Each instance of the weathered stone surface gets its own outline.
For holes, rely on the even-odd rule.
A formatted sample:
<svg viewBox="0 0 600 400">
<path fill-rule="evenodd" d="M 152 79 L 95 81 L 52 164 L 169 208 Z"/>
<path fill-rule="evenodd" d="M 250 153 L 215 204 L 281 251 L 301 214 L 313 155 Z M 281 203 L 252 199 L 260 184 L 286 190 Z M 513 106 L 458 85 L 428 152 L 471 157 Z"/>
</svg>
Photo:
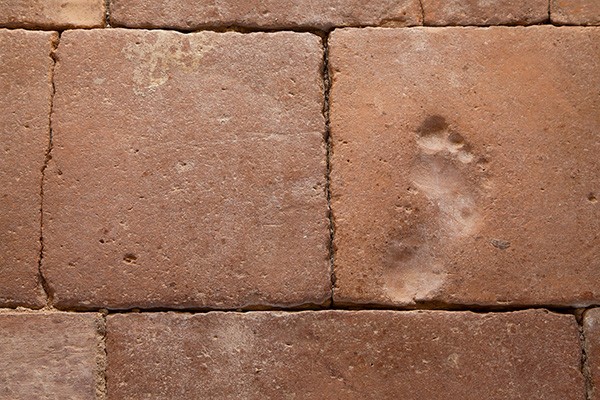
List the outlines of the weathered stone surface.
<svg viewBox="0 0 600 400">
<path fill-rule="evenodd" d="M 53 61 L 51 57 L 52 43 L 57 37 L 57 33 L 17 31 L 0 29 L 0 135 L 0 297 L 0 306 L 20 306 L 38 307 L 45 304 L 45 296 L 38 280 L 38 260 L 40 252 L 40 195 L 42 170 L 49 139 L 49 119 L 52 88 L 50 78 Z"/>
<path fill-rule="evenodd" d="M 551 0 L 551 19 L 553 23 L 575 25 L 600 25 L 600 1 L 596 0 Z"/>
<path fill-rule="evenodd" d="M 573 316 L 553 314 L 538 310 L 503 314 L 480 314 L 456 312 L 330 311 L 290 313 L 267 312 L 253 313 L 213 313 L 192 315 L 172 313 L 109 315 L 107 329 L 108 369 L 107 373 L 108 397 L 112 399 L 143 399 L 150 395 L 156 399 L 191 398 L 224 399 L 279 399 L 283 398 L 324 399 L 580 399 L 584 397 L 584 383 L 579 367 L 581 354 L 577 325 Z"/>
<path fill-rule="evenodd" d="M 103 379 L 103 346 L 102 342 L 103 322 L 99 315 L 89 314 L 0 312 L 0 352 L 2 359 L 0 366 L 0 398 L 13 400 L 48 399 L 96 399 L 97 390 L 103 391 L 101 383 Z"/>
<path fill-rule="evenodd" d="M 589 381 L 590 400 L 596 400 L 600 399 L 600 309 L 587 310 L 584 316 L 584 322 L 585 350 L 587 358 L 587 372 L 589 376 L 590 382 Z"/>
<path fill-rule="evenodd" d="M 206 27 L 221 27 L 236 26 L 240 27 L 277 29 L 286 28 L 304 28 L 327 29 L 337 26 L 355 26 L 374 25 L 401 26 L 420 25 L 422 21 L 422 14 L 419 0 L 378 0 L 366 2 L 355 0 L 312 1 L 308 0 L 258 0 L 244 1 L 228 0 L 216 2 L 205 0 L 194 1 L 186 0 L 111 0 L 111 24 L 116 26 L 173 28 L 182 29 L 196 29 Z"/>
<path fill-rule="evenodd" d="M 0 26 L 14 28 L 38 28 L 61 29 L 78 27 L 83 28 L 100 27 L 104 25 L 104 19 L 105 9 L 103 0 L 0 0 Z"/>
<path fill-rule="evenodd" d="M 548 20 L 548 0 L 465 0 L 422 0 L 425 25 L 441 26 L 448 25 L 497 25 L 501 24 L 518 25 L 526 25 L 539 23 Z"/>
<path fill-rule="evenodd" d="M 407 306 L 419 302 L 499 306 L 539 304 L 586 305 L 600 302 L 600 206 L 597 200 L 600 188 L 600 97 L 600 28 L 518 27 L 484 28 L 345 29 L 335 31 L 329 43 L 333 80 L 331 99 L 332 167 L 332 203 L 336 229 L 335 271 L 337 279 L 333 300 L 343 304 L 372 303 Z"/>
<path fill-rule="evenodd" d="M 328 260 L 328 225 L 325 186 L 326 166 L 323 117 L 322 52 L 320 37 L 307 33 L 244 34 L 207 32 L 187 35 L 162 31 L 116 30 L 64 32 L 59 49 L 55 81 L 56 85 L 53 158 L 46 175 L 45 216 L 46 250 L 43 267 L 58 307 L 110 307 L 232 308 L 258 306 L 293 306 L 328 302 L 331 287 Z"/>
</svg>

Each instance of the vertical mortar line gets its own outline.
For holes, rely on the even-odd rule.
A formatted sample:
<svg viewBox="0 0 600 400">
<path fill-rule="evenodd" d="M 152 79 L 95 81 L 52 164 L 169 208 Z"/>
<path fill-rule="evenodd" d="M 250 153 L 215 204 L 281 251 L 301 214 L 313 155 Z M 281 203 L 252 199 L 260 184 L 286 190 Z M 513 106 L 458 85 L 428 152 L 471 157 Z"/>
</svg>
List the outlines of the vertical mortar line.
<svg viewBox="0 0 600 400">
<path fill-rule="evenodd" d="M 48 143 L 43 165 L 41 169 L 40 192 L 40 205 L 39 209 L 40 215 L 40 229 L 39 233 L 40 249 L 38 260 L 38 278 L 46 296 L 47 302 L 46 307 L 52 308 L 53 294 L 43 273 L 42 267 L 45 249 L 43 229 L 44 225 L 44 191 L 45 175 L 49 162 L 52 158 L 51 153 L 53 146 L 53 134 L 52 117 L 54 110 L 55 84 L 55 69 L 57 61 L 55 54 L 59 44 L 62 32 L 58 32 L 58 36 L 52 42 L 52 48 L 49 55 L 52 60 L 49 73 L 50 75 L 50 85 L 51 89 L 49 103 L 48 126 Z"/>
<path fill-rule="evenodd" d="M 580 370 L 584 378 L 586 400 L 591 400 L 592 398 L 593 385 L 591 375 L 587 350 L 587 342 L 585 334 L 584 320 L 585 314 L 586 309 L 577 309 L 575 313 L 579 328 L 579 336 L 581 349 L 581 353 Z"/>
<path fill-rule="evenodd" d="M 106 341 L 107 337 L 107 316 L 108 312 L 102 309 L 99 315 L 97 330 L 99 336 L 97 353 L 96 364 L 96 400 L 107 400 L 107 367 L 108 363 L 107 350 L 107 345 Z"/>
<path fill-rule="evenodd" d="M 104 16 L 105 20 L 105 28 L 109 28 L 111 27 L 110 22 L 110 6 L 111 0 L 104 0 L 105 14 Z"/>
<path fill-rule="evenodd" d="M 323 113 L 325 120 L 326 163 L 326 184 L 325 184 L 327 203 L 327 211 L 329 223 L 329 242 L 328 246 L 329 256 L 329 262 L 331 285 L 331 291 L 330 306 L 333 307 L 333 297 L 336 279 L 334 265 L 334 223 L 331 199 L 331 166 L 332 144 L 330 122 L 330 94 L 332 82 L 330 74 L 329 59 L 329 44 L 330 30 L 322 37 L 323 45 L 323 86 L 324 94 Z"/>
<path fill-rule="evenodd" d="M 423 0 L 418 0 L 419 2 L 420 9 L 421 13 L 422 21 L 422 26 L 425 26 L 425 13 L 424 9 Z"/>
<path fill-rule="evenodd" d="M 551 14 L 552 4 L 552 0 L 548 0 L 548 24 L 552 24 Z"/>
</svg>

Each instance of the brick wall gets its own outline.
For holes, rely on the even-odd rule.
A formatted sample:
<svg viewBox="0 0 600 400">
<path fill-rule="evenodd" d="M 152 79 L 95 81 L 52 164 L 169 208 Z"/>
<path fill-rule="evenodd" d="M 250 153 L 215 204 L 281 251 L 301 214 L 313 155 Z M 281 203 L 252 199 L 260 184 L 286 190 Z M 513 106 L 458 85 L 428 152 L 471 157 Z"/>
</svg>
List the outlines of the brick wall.
<svg viewBox="0 0 600 400">
<path fill-rule="evenodd" d="M 0 0 L 0 355 L 0 399 L 600 399 L 600 290 L 600 0 L 331 0 L 194 1 L 186 0 Z"/>
</svg>

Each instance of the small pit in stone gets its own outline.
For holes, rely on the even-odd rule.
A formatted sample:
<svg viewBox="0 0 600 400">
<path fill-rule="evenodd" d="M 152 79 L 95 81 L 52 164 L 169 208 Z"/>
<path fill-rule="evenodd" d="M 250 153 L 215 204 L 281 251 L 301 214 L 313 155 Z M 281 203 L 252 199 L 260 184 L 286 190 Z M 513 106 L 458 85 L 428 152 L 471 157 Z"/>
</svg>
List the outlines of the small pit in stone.
<svg viewBox="0 0 600 400">
<path fill-rule="evenodd" d="M 417 130 L 417 133 L 422 136 L 427 136 L 435 134 L 446 130 L 449 126 L 444 117 L 437 115 L 431 115 L 426 118 Z"/>
<path fill-rule="evenodd" d="M 510 242 L 504 240 L 498 239 L 492 239 L 490 242 L 494 247 L 499 249 L 501 250 L 505 250 L 509 248 L 510 246 Z"/>
<path fill-rule="evenodd" d="M 597 198 L 595 194 L 593 193 L 589 193 L 587 197 L 587 200 L 591 203 L 597 203 Z"/>
<path fill-rule="evenodd" d="M 136 260 L 137 262 L 137 257 L 135 254 L 131 253 L 126 253 L 123 258 L 123 261 L 128 264 L 135 264 Z"/>
</svg>

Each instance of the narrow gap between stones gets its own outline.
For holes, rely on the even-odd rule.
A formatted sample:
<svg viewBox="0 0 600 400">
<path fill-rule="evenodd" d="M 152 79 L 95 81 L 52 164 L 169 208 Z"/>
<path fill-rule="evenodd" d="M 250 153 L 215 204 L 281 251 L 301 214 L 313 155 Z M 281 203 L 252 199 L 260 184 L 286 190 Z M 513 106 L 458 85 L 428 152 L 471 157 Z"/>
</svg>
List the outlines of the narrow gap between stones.
<svg viewBox="0 0 600 400">
<path fill-rule="evenodd" d="M 350 312 L 373 311 L 407 312 L 414 311 L 436 311 L 452 313 L 459 313 L 468 312 L 478 314 L 497 314 L 533 310 L 544 310 L 550 313 L 566 315 L 576 315 L 579 309 L 575 308 L 539 306 L 523 307 L 489 308 L 406 308 L 365 305 L 347 306 L 342 306 L 336 305 L 327 309 L 319 308 L 266 308 L 254 309 L 250 308 L 242 309 L 183 309 L 161 308 L 138 309 L 118 310 L 100 310 L 109 314 L 147 313 L 166 312 L 170 312 L 190 314 L 203 314 L 213 312 L 247 313 L 262 312 L 275 312 L 298 313 L 309 311 L 321 312 L 324 311 L 346 311 Z M 98 312 L 99 310 L 71 310 L 69 312 Z"/>
<path fill-rule="evenodd" d="M 107 313 L 102 312 L 98 319 L 98 325 L 97 329 L 99 337 L 97 360 L 96 383 L 96 398 L 99 400 L 107 400 L 107 373 L 108 359 L 106 339 L 107 339 Z"/>
<path fill-rule="evenodd" d="M 425 12 L 423 2 L 423 0 L 419 0 L 419 3 L 422 20 L 421 18 L 421 24 L 422 26 L 426 26 L 425 21 Z"/>
<path fill-rule="evenodd" d="M 329 40 L 330 34 L 328 33 L 322 38 L 323 44 L 323 63 L 322 72 L 324 96 L 323 107 L 323 114 L 325 121 L 325 136 L 324 138 L 326 146 L 326 182 L 325 186 L 327 203 L 327 211 L 329 226 L 328 256 L 329 261 L 331 288 L 331 295 L 329 305 L 333 307 L 335 285 L 336 279 L 334 265 L 335 250 L 334 247 L 334 239 L 335 231 L 332 206 L 331 201 L 331 167 L 332 145 L 330 123 L 330 94 L 332 81 L 331 80 L 329 62 Z"/>
<path fill-rule="evenodd" d="M 202 26 L 188 29 L 168 27 L 142 26 L 138 27 L 116 26 L 110 25 L 110 11 L 106 12 L 104 26 L 89 28 L 65 28 L 33 27 L 5 28 L 0 27 L 0 29 L 38 31 L 48 31 L 57 32 L 61 34 L 66 31 L 73 30 L 94 30 L 117 29 L 136 31 L 160 31 L 175 32 L 183 34 L 190 34 L 204 32 L 224 33 L 233 32 L 244 34 L 288 32 L 297 33 L 311 33 L 321 37 L 326 36 L 335 29 L 344 29 L 348 28 L 359 29 L 369 28 L 388 29 L 412 29 L 426 27 L 434 29 L 452 28 L 477 28 L 484 29 L 492 27 L 532 27 L 548 25 L 557 25 L 548 19 L 542 22 L 526 24 L 512 23 L 473 25 L 466 24 L 462 25 L 454 24 L 448 24 L 437 26 L 426 25 L 402 26 L 385 26 L 373 24 L 350 25 L 344 26 L 335 26 L 329 29 L 324 29 L 316 27 L 278 27 L 274 28 L 262 27 L 251 27 L 235 25 L 225 26 Z M 593 29 L 597 27 L 591 25 L 573 25 L 572 27 L 587 29 Z"/>
<path fill-rule="evenodd" d="M 48 121 L 49 130 L 48 131 L 48 144 L 43 165 L 41 169 L 40 192 L 40 234 L 39 238 L 40 244 L 40 251 L 38 259 L 38 278 L 46 296 L 46 307 L 51 308 L 53 301 L 53 293 L 43 273 L 43 262 L 45 247 L 44 235 L 43 231 L 44 225 L 44 190 L 45 176 L 48 165 L 52 157 L 51 152 L 53 148 L 53 134 L 52 117 L 54 109 L 55 85 L 54 77 L 57 60 L 56 57 L 56 51 L 60 42 L 61 34 L 59 31 L 57 38 L 52 42 L 52 46 L 50 54 L 52 61 L 49 74 L 51 88 Z"/>
<path fill-rule="evenodd" d="M 581 309 L 576 307 L 565 307 L 542 305 L 499 307 L 461 306 L 439 307 L 403 307 L 381 306 L 369 304 L 345 305 L 336 305 L 326 308 L 321 306 L 299 307 L 290 308 L 280 307 L 257 307 L 235 308 L 179 308 L 159 307 L 137 308 L 116 308 L 112 309 L 102 308 L 60 308 L 53 307 L 51 311 L 70 313 L 89 313 L 116 314 L 169 312 L 191 314 L 202 314 L 214 312 L 239 313 L 268 312 L 274 312 L 297 313 L 309 311 L 319 312 L 326 311 L 350 311 L 354 312 L 369 311 L 386 311 L 399 312 L 422 311 L 436 311 L 452 313 L 459 313 L 468 312 L 478 314 L 498 314 L 532 310 L 544 310 L 550 313 L 568 315 L 573 315 L 578 318 Z M 0 308 L 0 311 L 35 312 L 41 310 L 22 307 L 7 308 Z M 596 308 L 596 304 L 585 309 Z"/>
<path fill-rule="evenodd" d="M 104 3 L 105 10 L 104 19 L 105 19 L 104 23 L 105 23 L 104 27 L 107 28 L 111 28 L 110 21 L 110 6 L 111 0 L 105 0 Z"/>
<path fill-rule="evenodd" d="M 585 334 L 584 323 L 584 319 L 585 313 L 588 309 L 580 309 L 575 311 L 575 315 L 577 319 L 579 330 L 579 336 L 581 349 L 581 353 L 580 370 L 582 375 L 584 379 L 586 400 L 592 400 L 593 384 L 591 376 L 589 363 L 587 351 L 587 343 Z"/>
<path fill-rule="evenodd" d="M 119 29 L 131 31 L 161 31 L 174 32 L 182 34 L 191 34 L 204 32 L 223 33 L 233 32 L 242 34 L 265 33 L 277 33 L 281 32 L 300 33 L 311 33 L 322 38 L 328 35 L 331 29 L 323 29 L 316 27 L 304 27 L 300 26 L 294 27 L 277 27 L 273 28 L 265 27 L 252 27 L 236 25 L 222 26 L 200 26 L 188 29 L 171 27 L 140 26 L 138 27 L 116 26 L 109 25 L 103 28 L 87 28 L 87 30 Z M 350 26 L 353 28 L 379 27 L 374 25 L 366 25 L 364 26 Z"/>
</svg>

